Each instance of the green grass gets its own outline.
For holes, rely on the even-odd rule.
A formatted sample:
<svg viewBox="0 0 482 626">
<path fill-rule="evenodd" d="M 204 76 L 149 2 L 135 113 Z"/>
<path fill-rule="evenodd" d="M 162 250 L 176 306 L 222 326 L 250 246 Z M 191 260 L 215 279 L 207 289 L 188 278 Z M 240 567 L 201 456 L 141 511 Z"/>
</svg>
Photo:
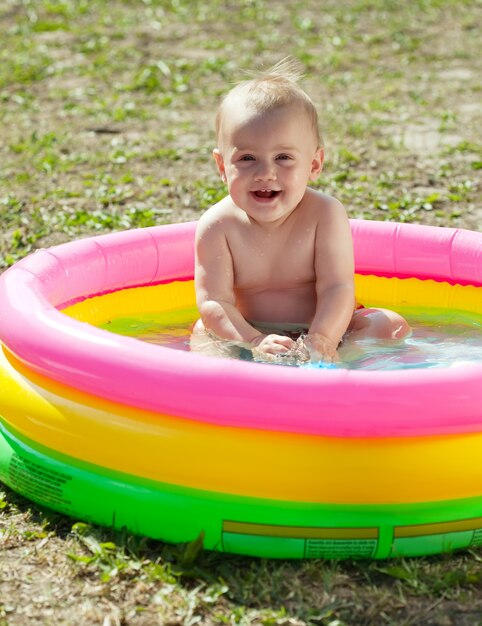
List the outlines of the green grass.
<svg viewBox="0 0 482 626">
<path fill-rule="evenodd" d="M 467 0 L 415 0 L 406 4 L 391 0 L 194 0 L 3 0 L 0 5 L 0 271 L 34 250 L 71 239 L 114 230 L 195 219 L 225 193 L 212 161 L 214 112 L 220 96 L 253 67 L 272 64 L 291 53 L 305 66 L 304 86 L 318 105 L 326 148 L 326 166 L 317 186 L 340 198 L 351 216 L 480 229 L 482 216 L 479 200 L 481 160 L 480 87 L 480 4 Z M 131 626 L 215 624 L 310 626 L 404 625 L 473 626 L 482 625 L 482 555 L 480 550 L 453 555 L 388 562 L 301 562 L 273 561 L 202 552 L 197 544 L 176 547 L 95 527 L 41 509 L 6 489 L 0 494 L 0 626 L 70 625 Z"/>
<path fill-rule="evenodd" d="M 0 241 L 0 267 L 4 268 L 33 249 L 96 230 L 118 229 L 124 222 L 118 215 L 129 204 L 139 204 L 137 211 L 169 211 L 170 219 L 194 219 L 224 192 L 211 161 L 213 114 L 220 94 L 256 64 L 270 64 L 289 52 L 298 57 L 306 67 L 306 87 L 319 105 L 327 150 L 326 169 L 319 185 L 335 193 L 353 216 L 478 228 L 481 209 L 476 205 L 480 167 L 480 135 L 476 104 L 480 90 L 477 73 L 479 11 L 471 2 L 423 0 L 411 3 L 411 11 L 390 1 L 325 2 L 322 11 L 315 2 L 245 0 L 241 2 L 203 2 L 163 1 L 136 2 L 10 1 L 4 3 L 4 44 L 0 53 L 0 122 L 3 131 L 0 206 L 23 203 L 24 224 L 11 224 L 8 214 Z M 387 172 L 395 173 L 391 193 L 378 182 Z M 430 210 L 424 197 L 438 197 Z"/>
<path fill-rule="evenodd" d="M 366 624 L 469 624 L 473 626 L 481 623 L 482 555 L 478 552 L 391 561 L 281 561 L 251 558 L 202 551 L 199 543 L 173 546 L 123 533 L 114 533 L 29 506 L 26 501 L 7 490 L 2 495 L 4 521 L 2 538 L 4 550 L 22 559 L 24 568 L 33 563 L 43 570 L 44 584 L 30 580 L 24 583 L 25 591 L 51 591 L 46 604 L 55 612 L 61 624 L 105 623 L 105 597 L 109 599 L 109 616 L 118 615 L 120 624 L 235 624 L 332 626 Z M 17 623 L 12 616 L 14 603 L 20 600 L 18 593 L 0 603 L 0 615 L 6 624 Z M 83 615 L 72 618 L 83 592 Z M 57 581 L 54 574 L 60 560 L 62 564 L 63 581 Z M 1 570 L 6 589 L 11 588 L 5 570 Z M 64 585 L 71 595 L 60 595 L 59 585 Z M 39 615 L 49 615 L 41 605 Z M 26 595 L 22 609 L 31 601 Z M 45 618 L 37 623 L 54 623 Z M 97 602 L 104 610 L 96 612 Z"/>
</svg>

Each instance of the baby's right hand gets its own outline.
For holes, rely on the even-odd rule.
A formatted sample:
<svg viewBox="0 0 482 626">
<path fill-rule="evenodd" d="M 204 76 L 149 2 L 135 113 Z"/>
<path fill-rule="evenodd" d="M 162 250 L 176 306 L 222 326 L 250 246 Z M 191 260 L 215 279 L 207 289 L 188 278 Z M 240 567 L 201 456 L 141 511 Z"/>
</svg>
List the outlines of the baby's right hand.
<svg viewBox="0 0 482 626">
<path fill-rule="evenodd" d="M 273 334 L 266 335 L 260 334 L 254 338 L 251 342 L 253 349 L 259 352 L 272 355 L 283 354 L 292 349 L 296 344 L 291 338 L 284 336 Z"/>
</svg>

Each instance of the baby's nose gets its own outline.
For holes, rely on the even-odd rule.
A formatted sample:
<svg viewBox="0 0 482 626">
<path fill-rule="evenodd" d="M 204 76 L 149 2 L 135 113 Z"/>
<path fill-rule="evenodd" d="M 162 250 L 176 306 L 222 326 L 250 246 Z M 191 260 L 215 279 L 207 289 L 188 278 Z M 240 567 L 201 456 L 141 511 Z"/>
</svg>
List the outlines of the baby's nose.
<svg viewBox="0 0 482 626">
<path fill-rule="evenodd" d="M 264 162 L 260 161 L 257 169 L 256 176 L 256 180 L 274 180 L 276 177 L 276 171 L 273 163 L 268 162 Z"/>
</svg>

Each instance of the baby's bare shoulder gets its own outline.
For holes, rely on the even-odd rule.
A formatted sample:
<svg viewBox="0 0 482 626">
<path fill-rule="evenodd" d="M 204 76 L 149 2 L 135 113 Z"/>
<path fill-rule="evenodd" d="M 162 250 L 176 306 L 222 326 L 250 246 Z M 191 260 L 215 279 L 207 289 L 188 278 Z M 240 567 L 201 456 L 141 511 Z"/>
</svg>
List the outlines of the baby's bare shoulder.
<svg viewBox="0 0 482 626">
<path fill-rule="evenodd" d="M 198 225 L 203 226 L 213 226 L 221 221 L 224 221 L 234 214 L 235 210 L 235 206 L 230 197 L 227 196 L 204 212 L 198 221 Z"/>
<path fill-rule="evenodd" d="M 208 209 L 199 219 L 196 230 L 198 237 L 207 235 L 218 236 L 221 234 L 227 235 L 232 229 L 236 227 L 236 224 L 239 219 L 239 210 L 233 202 L 231 198 L 228 196 Z"/>
<path fill-rule="evenodd" d="M 311 207 L 315 209 L 321 209 L 319 208 L 338 210 L 343 209 L 343 206 L 339 200 L 332 196 L 323 192 L 311 188 L 307 188 L 303 201 L 306 205 Z"/>
<path fill-rule="evenodd" d="M 323 223 L 338 219 L 346 219 L 346 211 L 341 202 L 334 197 L 320 191 L 308 188 L 302 202 L 302 212 L 305 218 L 311 221 L 319 223 Z"/>
</svg>

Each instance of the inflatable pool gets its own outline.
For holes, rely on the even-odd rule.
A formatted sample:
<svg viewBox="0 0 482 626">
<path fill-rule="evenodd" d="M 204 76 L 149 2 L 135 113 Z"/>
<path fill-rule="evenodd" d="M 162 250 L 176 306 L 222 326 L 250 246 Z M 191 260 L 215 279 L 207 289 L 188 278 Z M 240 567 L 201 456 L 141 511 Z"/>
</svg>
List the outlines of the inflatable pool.
<svg viewBox="0 0 482 626">
<path fill-rule="evenodd" d="M 0 480 L 33 501 L 79 519 L 172 542 L 188 542 L 200 537 L 207 549 L 267 557 L 380 558 L 429 554 L 482 545 L 482 362 L 454 368 L 369 372 L 339 369 L 322 371 L 214 358 L 153 345 L 100 329 L 115 313 L 175 312 L 194 304 L 193 271 L 194 223 L 129 231 L 82 240 L 39 251 L 8 269 L 0 279 Z M 368 306 L 419 306 L 482 315 L 482 234 L 461 230 L 354 220 L 352 224 L 355 245 L 357 298 Z"/>
</svg>

